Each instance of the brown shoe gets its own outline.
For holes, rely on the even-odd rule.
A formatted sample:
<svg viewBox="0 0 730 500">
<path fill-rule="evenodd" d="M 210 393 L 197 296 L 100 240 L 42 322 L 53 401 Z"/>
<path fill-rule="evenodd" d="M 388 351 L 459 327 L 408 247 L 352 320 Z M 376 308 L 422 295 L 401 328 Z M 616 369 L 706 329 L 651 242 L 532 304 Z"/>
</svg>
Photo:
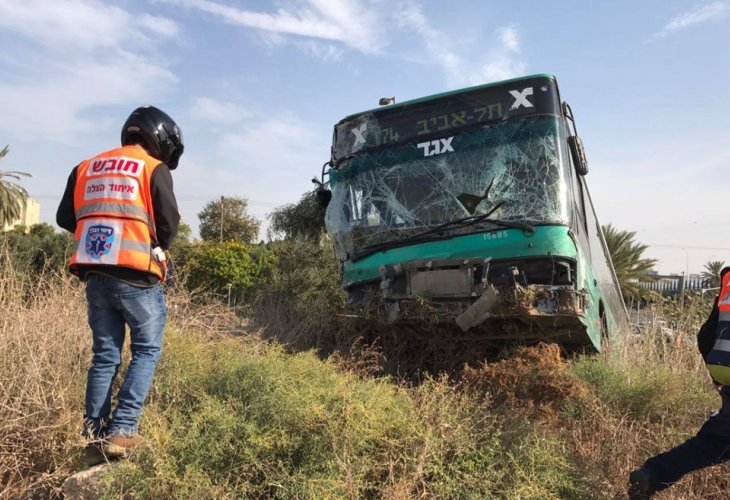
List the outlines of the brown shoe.
<svg viewBox="0 0 730 500">
<path fill-rule="evenodd" d="M 103 447 L 103 452 L 106 456 L 107 459 L 126 458 L 131 450 L 142 443 L 142 439 L 137 435 L 124 436 L 118 435 L 112 435 L 114 436 L 109 436 L 104 440 Z"/>
</svg>

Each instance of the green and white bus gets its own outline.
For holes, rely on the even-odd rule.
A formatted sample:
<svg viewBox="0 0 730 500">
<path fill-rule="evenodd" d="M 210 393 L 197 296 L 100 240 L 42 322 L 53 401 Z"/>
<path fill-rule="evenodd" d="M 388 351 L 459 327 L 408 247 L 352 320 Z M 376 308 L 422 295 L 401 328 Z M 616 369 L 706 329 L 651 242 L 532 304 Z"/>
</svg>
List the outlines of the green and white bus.
<svg viewBox="0 0 730 500">
<path fill-rule="evenodd" d="M 426 305 L 440 323 L 455 325 L 498 342 L 549 340 L 569 346 L 593 346 L 599 351 L 627 319 L 614 270 L 586 184 L 587 162 L 569 105 L 561 102 L 556 79 L 550 75 L 535 75 L 426 97 L 350 115 L 336 124 L 328 172 L 331 195 L 325 217 L 327 231 L 342 266 L 342 283 L 351 305 L 362 313 L 375 314 L 392 323 L 413 322 Z"/>
</svg>

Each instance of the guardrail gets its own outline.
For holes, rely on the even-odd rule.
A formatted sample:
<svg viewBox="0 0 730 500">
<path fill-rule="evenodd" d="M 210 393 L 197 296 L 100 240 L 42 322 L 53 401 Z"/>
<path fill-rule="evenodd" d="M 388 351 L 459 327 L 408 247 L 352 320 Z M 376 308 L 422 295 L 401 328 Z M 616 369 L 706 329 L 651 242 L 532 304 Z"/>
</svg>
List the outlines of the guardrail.
<svg viewBox="0 0 730 500">
<path fill-rule="evenodd" d="M 699 292 L 703 293 L 719 289 L 719 287 L 712 287 L 710 281 L 704 278 L 688 278 L 684 275 L 657 275 L 653 277 L 657 280 L 653 282 L 643 282 L 639 284 L 645 288 L 668 296 L 681 295 L 685 292 Z"/>
</svg>

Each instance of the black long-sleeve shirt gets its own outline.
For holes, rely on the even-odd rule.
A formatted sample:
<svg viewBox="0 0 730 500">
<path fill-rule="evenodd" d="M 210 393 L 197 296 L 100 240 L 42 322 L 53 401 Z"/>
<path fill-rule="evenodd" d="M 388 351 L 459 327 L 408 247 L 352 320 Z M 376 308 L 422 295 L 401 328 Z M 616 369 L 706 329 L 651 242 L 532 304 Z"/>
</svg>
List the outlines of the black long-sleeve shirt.
<svg viewBox="0 0 730 500">
<path fill-rule="evenodd" d="M 154 171 L 150 180 L 150 189 L 154 215 L 157 244 L 165 250 L 171 249 L 172 241 L 177 233 L 180 217 L 173 189 L 173 181 L 169 168 L 163 162 Z M 98 265 L 83 266 L 80 277 L 83 281 L 89 273 L 95 273 L 107 275 L 138 286 L 152 286 L 159 282 L 158 276 L 142 271 L 128 268 Z M 78 165 L 72 171 L 68 179 L 65 191 L 56 213 L 56 222 L 62 228 L 75 233 L 77 224 L 74 203 L 74 192 L 77 174 Z"/>
</svg>

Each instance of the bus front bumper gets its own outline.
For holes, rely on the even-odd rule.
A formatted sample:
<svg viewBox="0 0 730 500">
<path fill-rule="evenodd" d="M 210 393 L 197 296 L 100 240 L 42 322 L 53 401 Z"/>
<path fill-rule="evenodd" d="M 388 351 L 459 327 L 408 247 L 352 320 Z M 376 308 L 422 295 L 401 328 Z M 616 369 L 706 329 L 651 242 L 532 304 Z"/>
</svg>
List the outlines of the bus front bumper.
<svg viewBox="0 0 730 500">
<path fill-rule="evenodd" d="M 587 291 L 576 289 L 574 266 L 568 259 L 550 257 L 525 261 L 493 261 L 483 258 L 435 261 L 419 261 L 380 268 L 380 282 L 373 282 L 348 290 L 351 304 L 369 317 L 376 316 L 388 323 L 415 322 L 439 323 L 456 321 L 463 331 L 497 320 L 520 320 L 534 324 L 558 324 L 561 318 L 572 324 L 582 319 L 588 306 Z M 530 282 L 538 275 L 551 284 Z M 541 265 L 550 273 L 547 281 L 541 271 Z"/>
</svg>

